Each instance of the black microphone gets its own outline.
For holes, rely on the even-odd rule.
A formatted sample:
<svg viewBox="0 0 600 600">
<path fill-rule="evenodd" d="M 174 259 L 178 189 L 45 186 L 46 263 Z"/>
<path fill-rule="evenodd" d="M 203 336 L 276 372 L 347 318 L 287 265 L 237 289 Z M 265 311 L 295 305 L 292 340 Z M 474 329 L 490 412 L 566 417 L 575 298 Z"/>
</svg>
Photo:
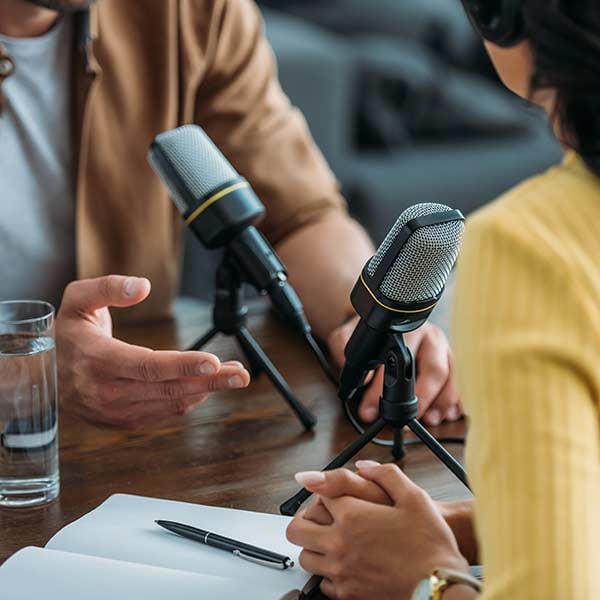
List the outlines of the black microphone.
<svg viewBox="0 0 600 600">
<path fill-rule="evenodd" d="M 461 212 L 442 204 L 427 203 L 413 206 L 404 211 L 375 254 L 365 266 L 351 294 L 351 301 L 359 316 L 360 320 L 345 349 L 346 362 L 340 378 L 339 397 L 345 401 L 353 396 L 362 384 L 368 372 L 383 362 L 390 333 L 402 334 L 416 329 L 425 323 L 441 297 L 447 280 L 458 256 L 464 230 L 464 217 Z"/>
<path fill-rule="evenodd" d="M 227 245 L 241 268 L 248 282 L 260 292 L 269 294 L 274 305 L 303 335 L 311 331 L 300 300 L 288 281 L 286 270 L 269 243 L 255 227 L 265 214 L 265 209 L 247 181 L 239 175 L 217 147 L 200 127 L 193 125 L 186 125 L 176 129 L 159 134 L 152 143 L 149 154 L 149 162 L 167 186 L 174 202 L 181 213 L 187 225 L 206 248 L 215 249 Z"/>
<path fill-rule="evenodd" d="M 255 227 L 265 215 L 265 208 L 252 189 L 248 181 L 239 175 L 227 159 L 202 129 L 195 125 L 186 125 L 157 135 L 151 146 L 147 160 L 169 189 L 172 198 L 188 226 L 207 249 L 214 249 L 226 246 L 242 272 L 245 281 L 261 293 L 269 295 L 274 306 L 306 339 L 328 377 L 338 385 L 327 361 L 313 337 L 301 301 L 288 281 L 287 271 L 270 244 Z"/>
</svg>

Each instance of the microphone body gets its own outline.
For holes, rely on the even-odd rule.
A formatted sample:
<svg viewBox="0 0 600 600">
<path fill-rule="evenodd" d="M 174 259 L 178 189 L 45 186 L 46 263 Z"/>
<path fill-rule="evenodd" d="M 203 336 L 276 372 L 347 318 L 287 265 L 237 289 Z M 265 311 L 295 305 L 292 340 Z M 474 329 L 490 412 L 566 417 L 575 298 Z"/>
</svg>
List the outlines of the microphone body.
<svg viewBox="0 0 600 600">
<path fill-rule="evenodd" d="M 286 270 L 272 247 L 260 232 L 255 227 L 251 226 L 245 229 L 231 241 L 229 248 L 255 288 L 269 295 L 274 306 L 304 335 L 311 333 L 311 328 L 305 316 L 302 303 L 292 286 L 288 283 Z"/>
<path fill-rule="evenodd" d="M 457 258 L 464 228 L 464 217 L 460 212 L 440 204 L 421 204 L 409 208 L 401 215 L 373 258 L 366 264 L 351 294 L 351 302 L 361 318 L 345 349 L 346 362 L 340 378 L 339 397 L 346 401 L 355 394 L 370 371 L 383 362 L 390 343 L 391 334 L 401 335 L 414 330 L 423 325 L 429 317 L 443 293 L 446 281 Z"/>
<path fill-rule="evenodd" d="M 287 272 L 271 245 L 255 227 L 264 218 L 265 208 L 246 180 L 241 177 L 201 128 L 194 125 L 187 125 L 158 135 L 150 147 L 149 162 L 169 189 L 174 202 L 181 213 L 186 224 L 206 248 L 214 249 L 226 246 L 240 268 L 244 279 L 261 293 L 268 294 L 276 310 L 304 335 L 310 334 L 311 330 L 300 300 L 288 281 Z"/>
</svg>

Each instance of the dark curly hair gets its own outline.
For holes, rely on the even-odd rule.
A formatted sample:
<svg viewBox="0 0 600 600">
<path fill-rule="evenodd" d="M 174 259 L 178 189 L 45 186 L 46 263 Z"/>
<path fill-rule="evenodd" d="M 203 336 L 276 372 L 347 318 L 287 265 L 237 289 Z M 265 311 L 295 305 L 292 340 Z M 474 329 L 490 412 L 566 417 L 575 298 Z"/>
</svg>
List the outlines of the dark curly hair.
<svg viewBox="0 0 600 600">
<path fill-rule="evenodd" d="M 561 141 L 578 152 L 593 172 L 600 176 L 600 0 L 523 0 L 523 14 L 527 35 L 534 49 L 535 62 L 534 73 L 531 83 L 531 92 L 549 89 L 556 90 L 557 100 L 554 117 L 558 125 Z"/>
</svg>

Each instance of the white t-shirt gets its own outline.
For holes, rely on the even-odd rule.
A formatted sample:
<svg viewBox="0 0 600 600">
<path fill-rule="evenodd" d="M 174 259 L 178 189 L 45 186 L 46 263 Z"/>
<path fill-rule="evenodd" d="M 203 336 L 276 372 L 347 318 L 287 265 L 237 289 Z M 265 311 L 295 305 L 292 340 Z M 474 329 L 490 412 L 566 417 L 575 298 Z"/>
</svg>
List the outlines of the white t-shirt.
<svg viewBox="0 0 600 600">
<path fill-rule="evenodd" d="M 0 84 L 4 107 L 0 111 L 0 300 L 15 299 L 39 299 L 58 304 L 67 283 L 75 278 L 75 164 L 71 146 L 71 51 L 73 40 L 71 18 L 62 18 L 45 36 L 14 39 L 0 35 L 0 41 L 15 64 L 15 71 Z"/>
</svg>

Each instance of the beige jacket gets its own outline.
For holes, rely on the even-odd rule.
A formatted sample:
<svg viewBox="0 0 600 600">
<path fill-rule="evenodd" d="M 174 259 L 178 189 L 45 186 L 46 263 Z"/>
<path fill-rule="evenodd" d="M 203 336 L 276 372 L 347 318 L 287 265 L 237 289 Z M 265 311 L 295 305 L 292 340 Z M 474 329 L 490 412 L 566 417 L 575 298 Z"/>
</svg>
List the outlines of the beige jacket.
<svg viewBox="0 0 600 600">
<path fill-rule="evenodd" d="M 144 275 L 152 281 L 153 289 L 150 299 L 127 314 L 136 318 L 154 318 L 168 315 L 179 283 L 180 246 L 182 223 L 164 187 L 146 162 L 147 150 L 156 134 L 188 122 L 201 125 L 242 175 L 248 178 L 269 211 L 261 227 L 274 244 L 300 226 L 344 205 L 335 179 L 312 140 L 301 114 L 292 107 L 278 84 L 274 59 L 263 34 L 259 12 L 251 0 L 100 0 L 88 12 L 79 16 L 74 54 L 73 89 L 74 148 L 79 152 L 76 179 L 76 224 L 77 272 L 79 278 L 95 277 L 110 273 Z M 12 74 L 0 55 L 0 110 L 2 81 Z"/>
</svg>

